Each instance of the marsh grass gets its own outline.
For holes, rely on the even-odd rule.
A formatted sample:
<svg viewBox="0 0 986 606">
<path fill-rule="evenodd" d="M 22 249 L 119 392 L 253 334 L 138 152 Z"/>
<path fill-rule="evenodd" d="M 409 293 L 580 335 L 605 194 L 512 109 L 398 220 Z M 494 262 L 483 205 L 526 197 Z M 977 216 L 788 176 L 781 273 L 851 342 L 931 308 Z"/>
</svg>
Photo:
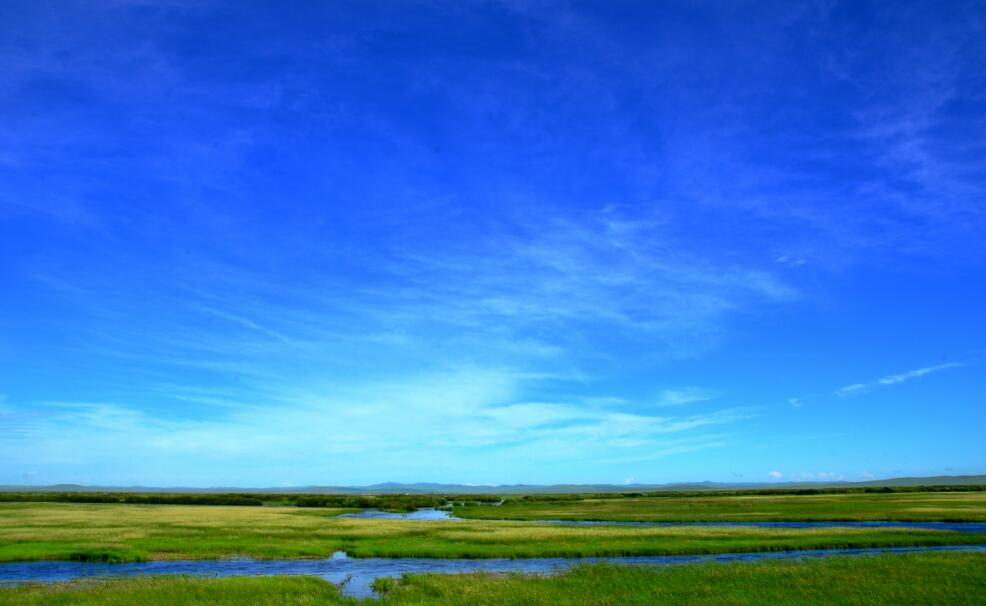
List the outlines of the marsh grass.
<svg viewBox="0 0 986 606">
<path fill-rule="evenodd" d="M 424 507 L 441 507 L 449 502 L 447 497 L 439 495 L 395 495 L 300 494 L 226 493 L 194 493 L 112 492 L 16 492 L 0 491 L 0 502 L 36 502 L 110 504 L 124 503 L 141 505 L 158 504 L 212 506 L 286 506 L 366 509 L 371 508 L 389 511 L 410 511 Z"/>
<path fill-rule="evenodd" d="M 907 521 L 986 521 L 986 491 L 969 492 L 925 492 L 773 495 L 753 494 L 717 496 L 595 498 L 546 500 L 512 499 L 497 507 L 483 506 L 455 507 L 452 512 L 459 517 L 474 519 L 529 520 L 642 521 L 868 521 L 876 520 Z"/>
<path fill-rule="evenodd" d="M 89 581 L 51 585 L 35 585 L 4 589 L 0 588 L 0 605 L 45 605 L 170 606 L 209 604 L 234 606 L 253 605 L 271 605 L 298 606 L 348 604 L 354 601 L 341 596 L 337 587 L 321 579 L 310 577 L 249 577 L 218 579 L 206 579 L 186 577 L 136 577 L 131 579 L 108 581 Z"/>
<path fill-rule="evenodd" d="M 820 560 L 691 565 L 666 568 L 601 565 L 581 566 L 564 575 L 532 578 L 519 575 L 498 576 L 487 574 L 455 575 L 411 575 L 398 584 L 389 586 L 381 603 L 400 605 L 436 604 L 480 606 L 614 604 L 625 605 L 678 604 L 855 604 L 982 604 L 986 598 L 986 554 L 896 554 L 886 556 L 831 558 Z"/>
<path fill-rule="evenodd" d="M 900 604 L 982 604 L 986 598 L 986 553 L 938 553 L 829 558 L 816 560 L 675 566 L 669 568 L 599 565 L 581 566 L 558 576 L 539 576 L 475 574 L 461 575 L 410 575 L 402 579 L 381 579 L 373 586 L 382 593 L 381 599 L 358 600 L 341 595 L 335 586 L 312 577 L 267 577 L 212 579 L 161 577 L 0 589 L 0 605 L 128 606 L 134 604 L 152 606 L 282 604 L 287 605 L 408 606 L 621 605 L 682 604 L 703 605 Z"/>
<path fill-rule="evenodd" d="M 432 557 L 436 558 L 567 557 L 698 554 L 809 549 L 983 543 L 982 534 L 922 530 L 849 528 L 771 529 L 740 527 L 625 527 L 544 525 L 523 522 L 447 521 L 442 522 L 340 518 L 335 515 L 345 510 L 286 508 L 49 504 L 0 504 L 0 561 L 87 559 L 107 561 L 137 561 L 147 559 L 209 559 L 242 556 L 261 558 L 324 558 L 341 549 L 355 557 Z"/>
</svg>

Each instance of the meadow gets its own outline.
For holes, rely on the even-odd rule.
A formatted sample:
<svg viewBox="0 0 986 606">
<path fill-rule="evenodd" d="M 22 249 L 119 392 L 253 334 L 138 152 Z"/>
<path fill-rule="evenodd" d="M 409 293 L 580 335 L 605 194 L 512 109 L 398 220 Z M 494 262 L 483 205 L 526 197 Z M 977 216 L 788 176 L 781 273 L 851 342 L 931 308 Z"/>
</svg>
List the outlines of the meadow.
<svg viewBox="0 0 986 606">
<path fill-rule="evenodd" d="M 150 559 L 186 559 L 249 556 L 260 558 L 321 558 L 341 549 L 354 557 L 509 558 L 662 555 L 770 551 L 821 548 L 839 548 L 983 543 L 983 534 L 930 530 L 875 528 L 772 529 L 745 527 L 662 527 L 566 526 L 510 521 L 422 521 L 339 518 L 337 514 L 352 510 L 265 507 L 39 503 L 0 503 L 0 561 L 42 560 L 135 561 Z"/>
<path fill-rule="evenodd" d="M 285 506 L 364 509 L 373 508 L 387 511 L 404 512 L 426 507 L 440 507 L 454 499 L 476 503 L 487 501 L 499 501 L 499 497 L 489 496 L 448 497 L 440 495 L 405 495 L 399 494 L 377 495 L 317 494 L 211 493 L 102 492 L 65 492 L 47 491 L 43 492 L 0 492 L 0 502 L 106 503 L 193 505 L 213 506 L 218 505 L 247 506 Z"/>
<path fill-rule="evenodd" d="M 777 495 L 761 493 L 711 495 L 614 497 L 606 495 L 591 497 L 548 496 L 508 499 L 500 506 L 460 506 L 453 509 L 455 516 L 474 519 L 522 520 L 647 521 L 871 521 L 876 520 L 986 522 L 986 491 L 961 492 L 863 492 Z"/>
<path fill-rule="evenodd" d="M 343 596 L 334 585 L 313 577 L 263 577 L 219 579 L 169 578 L 144 578 L 0 589 L 0 605 L 34 605 L 47 604 L 67 606 L 114 605 L 181 606 L 188 604 L 239 605 L 246 604 L 380 606 L 442 605 L 447 606 L 591 605 L 680 603 L 697 605 L 812 604 L 860 605 L 981 604 L 986 600 L 986 553 L 938 553 L 934 554 L 902 554 L 795 561 L 697 565 L 663 568 L 598 565 L 582 566 L 562 575 L 541 577 L 478 574 L 462 575 L 411 575 L 399 580 L 380 580 L 376 585 L 381 598 L 360 600 Z"/>
</svg>

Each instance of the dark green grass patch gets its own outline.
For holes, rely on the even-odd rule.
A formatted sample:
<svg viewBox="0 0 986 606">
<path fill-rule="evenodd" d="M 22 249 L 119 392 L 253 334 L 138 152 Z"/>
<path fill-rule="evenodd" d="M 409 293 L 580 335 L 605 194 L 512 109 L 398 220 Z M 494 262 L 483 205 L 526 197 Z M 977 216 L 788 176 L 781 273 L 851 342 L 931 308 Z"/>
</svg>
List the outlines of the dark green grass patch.
<svg viewBox="0 0 986 606">
<path fill-rule="evenodd" d="M 434 575 L 412 575 L 387 590 L 383 604 L 416 605 L 435 604 L 483 606 L 612 604 L 621 606 L 664 604 L 752 605 L 849 604 L 860 605 L 909 604 L 982 604 L 986 599 L 986 554 L 896 554 L 876 557 L 842 557 L 819 560 L 693 565 L 664 568 L 597 565 L 580 567 L 567 574 L 552 577 L 532 578 L 519 575 L 499 576 L 484 574 L 448 576 Z"/>
<path fill-rule="evenodd" d="M 309 577 L 253 577 L 218 579 L 206 579 L 186 577 L 136 577 L 131 579 L 107 581 L 90 581 L 52 585 L 35 585 L 0 589 L 0 605 L 121 606 L 176 606 L 204 604 L 230 606 L 246 606 L 250 605 L 291 606 L 329 605 L 351 603 L 349 599 L 342 598 L 337 587 L 320 579 Z"/>
</svg>

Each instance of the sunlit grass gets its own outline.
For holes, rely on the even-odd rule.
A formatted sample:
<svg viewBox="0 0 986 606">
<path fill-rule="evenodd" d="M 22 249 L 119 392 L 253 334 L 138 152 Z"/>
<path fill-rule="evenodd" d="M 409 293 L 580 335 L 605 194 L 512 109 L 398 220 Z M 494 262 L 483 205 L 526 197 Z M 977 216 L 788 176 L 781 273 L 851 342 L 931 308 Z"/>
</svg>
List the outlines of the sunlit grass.
<svg viewBox="0 0 986 606">
<path fill-rule="evenodd" d="M 766 495 L 611 498 L 547 501 L 508 500 L 501 506 L 456 507 L 453 512 L 458 516 L 476 519 L 660 521 L 804 521 L 821 520 L 844 521 L 888 520 L 903 521 L 986 521 L 986 492 L 933 492 L 923 493 L 789 495 Z"/>
<path fill-rule="evenodd" d="M 249 556 L 260 558 L 321 558 L 341 549 L 356 557 L 421 557 L 454 558 L 662 555 L 825 548 L 836 548 L 983 543 L 982 534 L 902 529 L 828 528 L 810 529 L 770 529 L 739 527 L 625 527 L 544 525 L 521 522 L 475 521 L 422 521 L 337 518 L 339 510 L 279 508 L 64 504 L 0 504 L 0 561 L 67 559 L 121 561 Z"/>
</svg>

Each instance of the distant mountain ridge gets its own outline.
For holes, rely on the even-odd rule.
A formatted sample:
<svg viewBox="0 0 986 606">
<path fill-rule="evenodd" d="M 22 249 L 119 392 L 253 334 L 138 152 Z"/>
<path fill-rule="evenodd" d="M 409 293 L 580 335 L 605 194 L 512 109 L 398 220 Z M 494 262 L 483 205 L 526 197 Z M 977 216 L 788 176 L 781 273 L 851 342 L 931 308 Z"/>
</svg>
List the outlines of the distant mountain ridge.
<svg viewBox="0 0 986 606">
<path fill-rule="evenodd" d="M 205 488 L 125 486 L 92 486 L 73 484 L 62 484 L 42 486 L 0 486 L 0 492 L 111 492 L 192 493 L 337 494 L 373 495 L 378 494 L 564 494 L 582 493 L 659 492 L 770 489 L 835 488 L 845 487 L 986 485 L 986 475 L 961 475 L 956 476 L 903 477 L 855 482 L 791 482 L 745 483 L 699 482 L 655 484 L 573 484 L 539 485 L 518 484 L 502 485 L 474 485 L 431 483 L 426 482 L 412 483 L 387 482 L 363 486 L 317 486 L 250 488 L 221 486 Z"/>
</svg>

